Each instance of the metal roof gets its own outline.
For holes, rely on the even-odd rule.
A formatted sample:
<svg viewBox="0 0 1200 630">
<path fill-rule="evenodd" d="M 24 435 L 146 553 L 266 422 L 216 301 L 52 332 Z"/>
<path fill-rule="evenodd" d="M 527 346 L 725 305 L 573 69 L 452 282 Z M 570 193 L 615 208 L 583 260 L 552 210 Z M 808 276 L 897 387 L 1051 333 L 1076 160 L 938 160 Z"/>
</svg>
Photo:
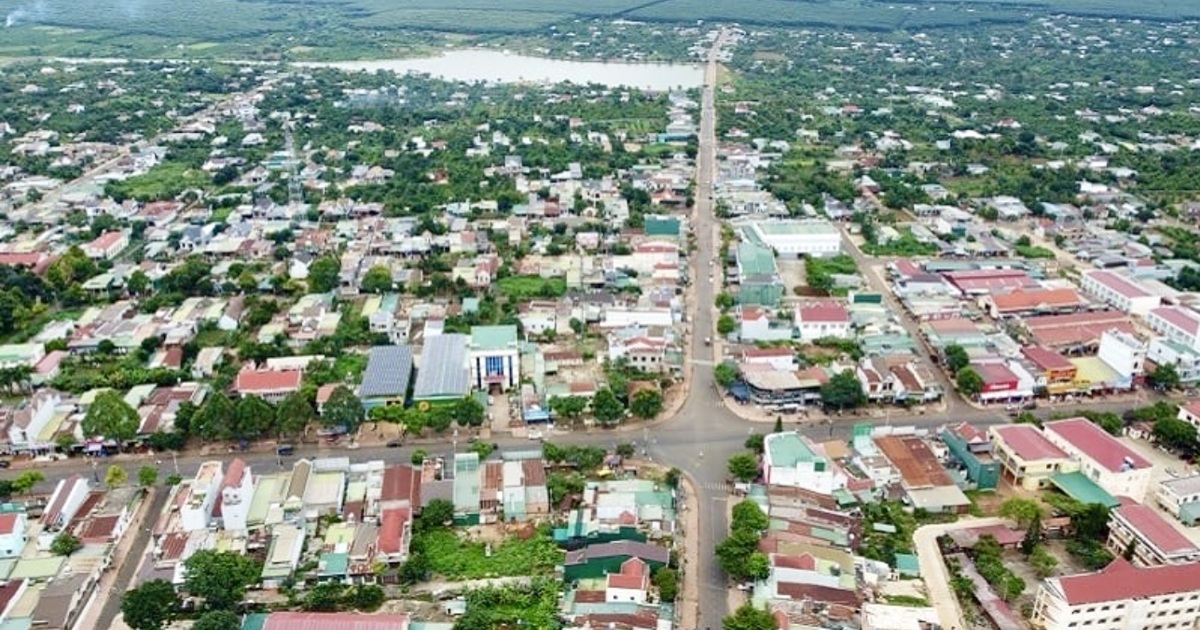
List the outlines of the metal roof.
<svg viewBox="0 0 1200 630">
<path fill-rule="evenodd" d="M 367 364 L 360 389 L 360 397 L 364 399 L 383 397 L 402 397 L 406 394 L 413 367 L 413 354 L 411 348 L 405 345 L 392 345 L 371 347 Z"/>
<path fill-rule="evenodd" d="M 467 359 L 468 336 L 461 334 L 443 334 L 426 339 L 421 356 L 421 364 L 418 371 L 413 394 L 414 399 L 431 398 L 458 397 L 464 396 L 470 391 L 470 383 Z"/>
</svg>

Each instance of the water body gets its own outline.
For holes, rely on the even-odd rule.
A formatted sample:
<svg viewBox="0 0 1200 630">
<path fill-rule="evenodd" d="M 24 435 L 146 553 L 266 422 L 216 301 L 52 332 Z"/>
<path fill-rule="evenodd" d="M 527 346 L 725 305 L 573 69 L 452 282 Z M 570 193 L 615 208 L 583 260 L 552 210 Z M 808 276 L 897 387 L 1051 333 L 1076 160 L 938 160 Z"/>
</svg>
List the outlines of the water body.
<svg viewBox="0 0 1200 630">
<path fill-rule="evenodd" d="M 351 71 L 393 71 L 400 74 L 415 73 L 426 74 L 446 80 L 469 82 L 520 83 L 557 83 L 570 81 L 578 84 L 595 83 L 615 88 L 626 87 L 663 91 L 679 88 L 699 88 L 703 82 L 703 65 L 685 64 L 573 61 L 536 57 L 483 49 L 468 49 L 448 52 L 436 57 L 335 62 L 299 62 L 297 66 L 334 68 Z"/>
</svg>

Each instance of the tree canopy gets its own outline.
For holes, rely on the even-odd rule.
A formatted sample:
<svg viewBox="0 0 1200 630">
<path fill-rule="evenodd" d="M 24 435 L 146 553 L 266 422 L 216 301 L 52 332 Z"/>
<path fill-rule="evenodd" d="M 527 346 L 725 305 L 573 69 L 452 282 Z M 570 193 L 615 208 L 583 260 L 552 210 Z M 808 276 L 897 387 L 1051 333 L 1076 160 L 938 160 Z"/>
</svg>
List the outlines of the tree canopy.
<svg viewBox="0 0 1200 630">
<path fill-rule="evenodd" d="M 259 563 L 248 557 L 237 553 L 222 551 L 202 550 L 195 553 L 185 561 L 186 574 L 184 588 L 193 595 L 202 598 L 209 609 L 222 610 L 230 610 L 243 600 L 247 586 L 255 583 L 259 580 L 261 569 Z"/>
<path fill-rule="evenodd" d="M 98 394 L 82 420 L 81 427 L 86 436 L 100 436 L 115 441 L 119 446 L 136 437 L 141 421 L 136 410 L 127 404 L 118 392 L 111 390 Z"/>
<path fill-rule="evenodd" d="M 122 599 L 121 608 L 125 623 L 135 630 L 160 630 L 176 618 L 180 607 L 181 601 L 173 585 L 165 580 L 157 579 L 142 584 L 126 593 Z"/>
</svg>

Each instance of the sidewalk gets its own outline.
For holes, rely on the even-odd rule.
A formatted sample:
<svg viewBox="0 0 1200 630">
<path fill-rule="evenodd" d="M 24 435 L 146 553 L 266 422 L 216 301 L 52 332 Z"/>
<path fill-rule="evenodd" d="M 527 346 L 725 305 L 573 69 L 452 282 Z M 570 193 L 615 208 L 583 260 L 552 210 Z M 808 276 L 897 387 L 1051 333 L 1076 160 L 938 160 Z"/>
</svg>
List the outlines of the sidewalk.
<svg viewBox="0 0 1200 630">
<path fill-rule="evenodd" d="M 681 482 L 685 492 L 685 498 L 682 506 L 683 514 L 683 527 L 678 536 L 683 542 L 683 552 L 680 557 L 682 563 L 681 572 L 682 583 L 676 605 L 677 627 L 687 629 L 696 628 L 699 614 L 699 576 L 695 574 L 699 571 L 699 563 L 689 563 L 689 559 L 698 560 L 700 556 L 699 543 L 700 532 L 699 527 L 699 495 L 695 484 L 689 475 L 683 475 Z"/>
</svg>

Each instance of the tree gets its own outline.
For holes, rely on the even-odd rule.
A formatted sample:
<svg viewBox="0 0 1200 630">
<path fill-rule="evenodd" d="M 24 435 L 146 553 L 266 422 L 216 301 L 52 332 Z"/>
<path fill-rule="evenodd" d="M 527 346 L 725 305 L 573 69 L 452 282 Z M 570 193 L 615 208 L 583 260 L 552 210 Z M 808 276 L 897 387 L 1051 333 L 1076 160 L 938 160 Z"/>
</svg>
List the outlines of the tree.
<svg viewBox="0 0 1200 630">
<path fill-rule="evenodd" d="M 1035 571 L 1039 578 L 1051 577 L 1058 565 L 1058 560 L 1046 550 L 1044 546 L 1039 545 L 1033 551 L 1029 558 L 1029 562 Z"/>
<path fill-rule="evenodd" d="M 231 436 L 236 410 L 234 403 L 223 391 L 217 391 L 207 397 L 204 403 L 193 417 L 191 429 L 193 433 L 207 440 L 214 440 L 226 438 Z"/>
<path fill-rule="evenodd" d="M 1026 528 L 1036 519 L 1040 518 L 1041 514 L 1041 509 L 1037 502 L 1032 500 L 1017 498 L 1010 498 L 1002 503 L 999 510 L 999 516 L 1013 520 L 1019 528 Z"/>
<path fill-rule="evenodd" d="M 316 585 L 307 591 L 301 603 L 302 609 L 306 611 L 325 612 L 336 612 L 341 606 L 345 587 L 342 583 L 331 582 Z"/>
<path fill-rule="evenodd" d="M 281 435 L 293 436 L 301 434 L 304 430 L 316 417 L 315 410 L 303 393 L 296 391 L 286 396 L 279 404 L 276 409 L 275 427 Z"/>
<path fill-rule="evenodd" d="M 165 481 L 165 485 L 169 487 L 173 487 L 179 485 L 182 481 L 182 476 L 178 474 L 172 474 L 167 477 Z"/>
<path fill-rule="evenodd" d="M 69 556 L 83 547 L 83 545 L 80 539 L 69 533 L 64 532 L 55 537 L 50 546 L 50 550 L 54 555 L 63 556 Z"/>
<path fill-rule="evenodd" d="M 731 529 L 737 530 L 742 529 L 746 529 L 758 532 L 766 530 L 769 524 L 769 519 L 758 504 L 749 500 L 743 500 L 735 505 L 731 512 Z"/>
<path fill-rule="evenodd" d="M 574 422 L 579 419 L 587 409 L 588 402 L 587 399 L 581 396 L 558 396 L 550 400 L 549 405 L 551 410 L 557 418 Z"/>
<path fill-rule="evenodd" d="M 105 483 L 111 488 L 118 487 L 124 484 L 128 481 L 128 474 L 120 465 L 111 465 L 107 470 L 105 476 Z"/>
<path fill-rule="evenodd" d="M 393 290 L 394 286 L 391 269 L 383 265 L 375 265 L 369 269 L 363 277 L 361 283 L 361 290 L 368 293 L 374 293 L 379 294 L 389 292 Z"/>
<path fill-rule="evenodd" d="M 455 423 L 462 427 L 470 426 L 475 427 L 482 425 L 485 414 L 485 410 L 483 405 L 478 399 L 471 395 L 467 395 L 455 403 L 451 411 L 451 414 Z"/>
<path fill-rule="evenodd" d="M 757 581 L 766 579 L 770 574 L 770 561 L 766 554 L 759 551 L 754 551 L 745 559 L 745 579 Z"/>
<path fill-rule="evenodd" d="M 551 504 L 557 505 L 563 501 L 568 496 L 581 494 L 585 488 L 585 480 L 583 476 L 578 473 L 565 473 L 555 472 L 547 476 L 547 488 Z"/>
<path fill-rule="evenodd" d="M 159 474 L 157 468 L 147 465 L 141 467 L 138 472 L 138 476 L 139 484 L 144 487 L 149 487 L 156 484 Z"/>
<path fill-rule="evenodd" d="M 321 416 L 321 423 L 327 427 L 343 427 L 348 433 L 354 433 L 365 418 L 365 412 L 361 402 L 347 386 L 339 385 L 331 394 L 330 398 L 325 404 Z"/>
<path fill-rule="evenodd" d="M 251 440 L 259 437 L 270 429 L 276 417 L 276 411 L 272 406 L 260 397 L 251 395 L 241 397 L 235 406 L 233 436 L 239 440 Z"/>
<path fill-rule="evenodd" d="M 660 391 L 653 389 L 642 389 L 635 394 L 630 402 L 630 410 L 636 416 L 643 419 L 651 419 L 661 412 L 663 405 L 663 398 Z"/>
<path fill-rule="evenodd" d="M 184 562 L 186 571 L 184 585 L 188 593 L 203 599 L 210 610 L 230 610 L 242 601 L 247 586 L 258 581 L 261 571 L 260 565 L 250 558 L 237 553 L 225 551 L 202 550 L 195 553 Z"/>
<path fill-rule="evenodd" d="M 597 421 L 605 425 L 617 424 L 624 415 L 625 410 L 623 406 L 612 390 L 606 387 L 599 390 L 593 399 L 592 404 L 593 413 Z"/>
<path fill-rule="evenodd" d="M 134 630 L 160 630 L 175 619 L 181 605 L 181 601 L 172 584 L 165 580 L 157 579 L 145 583 L 125 593 L 121 605 L 124 622 Z"/>
<path fill-rule="evenodd" d="M 773 433 L 782 433 L 784 429 L 783 421 L 782 416 L 777 415 L 774 426 Z"/>
<path fill-rule="evenodd" d="M 830 378 L 829 382 L 822 386 L 820 391 L 823 404 L 827 407 L 835 407 L 839 409 L 852 409 L 866 403 L 867 398 L 860 382 L 853 371 L 846 369 Z"/>
<path fill-rule="evenodd" d="M 676 599 L 678 591 L 678 572 L 670 567 L 662 566 L 652 574 L 652 582 L 659 592 L 659 597 L 662 602 L 672 602 Z"/>
<path fill-rule="evenodd" d="M 743 529 L 733 531 L 729 537 L 716 546 L 716 555 L 720 566 L 730 577 L 736 580 L 744 580 L 750 577 L 750 567 L 747 566 L 749 557 L 756 552 L 760 537 L 759 532 Z"/>
<path fill-rule="evenodd" d="M 716 329 L 718 334 L 724 336 L 733 332 L 736 328 L 736 323 L 733 317 L 728 314 L 721 314 L 717 322 Z"/>
<path fill-rule="evenodd" d="M 419 531 L 428 531 L 438 529 L 453 521 L 455 511 L 455 507 L 453 503 L 445 499 L 434 499 L 423 507 L 420 515 L 417 519 L 416 526 Z"/>
<path fill-rule="evenodd" d="M 337 258 L 330 256 L 324 256 L 314 261 L 309 269 L 307 281 L 309 290 L 314 293 L 328 293 L 338 286 L 340 267 L 340 263 Z"/>
<path fill-rule="evenodd" d="M 749 453 L 740 453 L 733 456 L 728 460 L 727 467 L 729 474 L 737 480 L 744 483 L 750 482 L 756 479 L 759 474 L 759 463 L 756 457 Z"/>
<path fill-rule="evenodd" d="M 1156 389 L 1164 391 L 1168 391 L 1178 389 L 1182 383 L 1178 370 L 1175 365 L 1167 363 L 1168 364 L 1157 365 L 1154 371 L 1147 375 L 1147 380 L 1150 385 Z"/>
<path fill-rule="evenodd" d="M 140 424 L 140 418 L 136 410 L 126 403 L 121 395 L 112 389 L 99 394 L 90 406 L 81 424 L 82 431 L 88 437 L 101 436 L 116 442 L 119 448 L 126 442 L 135 438 Z"/>
<path fill-rule="evenodd" d="M 722 630 L 775 630 L 776 626 L 774 615 L 765 608 L 758 608 L 748 602 L 737 609 L 733 615 L 725 617 L 722 622 Z"/>
<path fill-rule="evenodd" d="M 956 344 L 949 344 L 943 351 L 945 358 L 947 367 L 950 373 L 955 374 L 970 364 L 970 359 L 968 354 L 963 346 Z"/>
<path fill-rule="evenodd" d="M 617 445 L 616 450 L 617 455 L 623 458 L 629 458 L 634 456 L 636 451 L 634 444 L 627 442 L 623 442 Z"/>
<path fill-rule="evenodd" d="M 344 600 L 346 604 L 355 609 L 366 612 L 371 612 L 377 610 L 384 602 L 386 598 L 386 594 L 382 587 L 375 584 L 360 584 L 352 588 L 345 596 Z"/>
<path fill-rule="evenodd" d="M 141 269 L 137 269 L 131 274 L 126 281 L 126 288 L 132 295 L 142 295 L 146 292 L 150 285 L 150 281 L 147 275 Z"/>
<path fill-rule="evenodd" d="M 734 384 L 738 377 L 738 372 L 736 366 L 729 362 L 723 362 L 714 367 L 714 378 L 717 384 L 722 387 L 727 388 Z"/>
<path fill-rule="evenodd" d="M 191 630 L 240 630 L 241 626 L 241 617 L 232 611 L 226 610 L 210 610 L 199 617 L 199 619 L 191 626 Z"/>
<path fill-rule="evenodd" d="M 682 472 L 677 468 L 672 468 L 665 473 L 663 481 L 666 486 L 673 489 L 677 489 L 679 487 L 682 476 Z"/>
<path fill-rule="evenodd" d="M 422 449 L 416 449 L 411 456 L 410 461 L 415 466 L 421 466 L 424 462 L 428 455 L 426 451 Z"/>
<path fill-rule="evenodd" d="M 1021 552 L 1027 556 L 1031 556 L 1041 543 L 1042 533 L 1041 519 L 1040 514 L 1035 516 L 1028 526 L 1020 546 Z"/>
<path fill-rule="evenodd" d="M 38 471 L 26 471 L 15 478 L 12 482 L 12 491 L 19 495 L 28 493 L 36 486 L 45 480 L 44 475 Z"/>
<path fill-rule="evenodd" d="M 749 436 L 744 443 L 745 448 L 749 449 L 757 455 L 762 455 L 764 451 L 764 435 L 756 433 Z"/>
<path fill-rule="evenodd" d="M 1172 417 L 1164 417 L 1154 423 L 1152 434 L 1154 440 L 1169 449 L 1191 453 L 1197 449 L 1197 428 L 1189 422 Z"/>
<path fill-rule="evenodd" d="M 970 367 L 965 367 L 958 371 L 955 378 L 956 385 L 960 393 L 966 397 L 970 397 L 976 395 L 982 391 L 984 385 L 984 381 L 977 371 Z"/>
</svg>

